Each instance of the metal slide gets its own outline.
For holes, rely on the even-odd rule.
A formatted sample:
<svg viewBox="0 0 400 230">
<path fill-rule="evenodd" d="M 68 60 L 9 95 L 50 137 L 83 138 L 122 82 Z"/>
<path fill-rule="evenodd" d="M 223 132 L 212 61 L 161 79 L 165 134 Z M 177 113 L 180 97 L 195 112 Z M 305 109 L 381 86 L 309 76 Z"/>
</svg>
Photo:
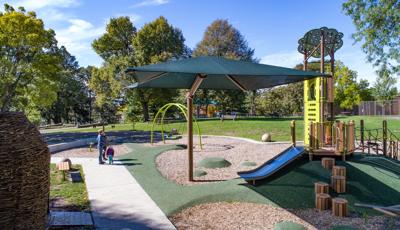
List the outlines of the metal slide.
<svg viewBox="0 0 400 230">
<path fill-rule="evenodd" d="M 302 155 L 305 151 L 304 147 L 297 147 L 291 146 L 273 158 L 262 165 L 252 170 L 238 172 L 238 175 L 243 179 L 247 181 L 253 181 L 253 183 L 257 180 L 263 179 L 273 174 L 278 171 L 285 166 Z"/>
</svg>

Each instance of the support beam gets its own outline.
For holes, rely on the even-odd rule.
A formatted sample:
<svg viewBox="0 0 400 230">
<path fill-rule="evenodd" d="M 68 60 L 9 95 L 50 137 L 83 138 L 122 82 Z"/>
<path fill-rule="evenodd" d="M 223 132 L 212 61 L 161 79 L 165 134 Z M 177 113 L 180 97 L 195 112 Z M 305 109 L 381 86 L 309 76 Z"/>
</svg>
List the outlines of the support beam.
<svg viewBox="0 0 400 230">
<path fill-rule="evenodd" d="M 226 75 L 228 79 L 232 81 L 235 85 L 236 86 L 240 89 L 245 92 L 248 91 L 246 88 L 235 79 L 234 78 L 234 77 L 230 75 Z"/>
<path fill-rule="evenodd" d="M 188 137 L 187 143 L 189 168 L 188 169 L 189 181 L 193 181 L 193 98 L 195 93 L 206 76 L 205 75 L 197 74 L 195 79 L 186 97 L 187 101 L 187 110 L 188 108 L 187 115 L 187 139 Z"/>
</svg>

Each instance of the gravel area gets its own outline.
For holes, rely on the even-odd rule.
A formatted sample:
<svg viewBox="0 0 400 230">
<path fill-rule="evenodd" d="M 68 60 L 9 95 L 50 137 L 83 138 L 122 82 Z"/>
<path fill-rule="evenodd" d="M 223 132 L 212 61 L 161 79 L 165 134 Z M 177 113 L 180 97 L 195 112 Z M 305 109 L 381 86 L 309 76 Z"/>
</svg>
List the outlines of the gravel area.
<svg viewBox="0 0 400 230">
<path fill-rule="evenodd" d="M 170 217 L 171 222 L 176 226 L 178 230 L 183 229 L 187 230 L 194 229 L 198 230 L 205 229 L 267 229 L 273 229 L 274 224 L 284 221 L 291 221 L 296 222 L 305 226 L 309 229 L 317 229 L 305 221 L 290 212 L 278 207 L 268 205 L 249 203 L 233 203 L 221 202 L 219 203 L 211 203 L 203 204 L 188 208 L 177 214 Z"/>
<path fill-rule="evenodd" d="M 342 225 L 346 225 L 351 226 L 357 229 L 364 230 L 371 230 L 369 229 L 379 230 L 400 229 L 400 218 L 395 219 L 390 217 L 380 216 L 369 216 L 361 217 L 350 213 L 350 217 L 343 218 L 334 216 L 331 214 L 331 210 L 323 211 L 319 211 L 315 209 L 305 209 L 303 210 L 292 210 L 293 213 L 299 217 L 307 221 L 319 229 L 324 230 L 330 230 L 334 226 Z"/>
<path fill-rule="evenodd" d="M 188 208 L 177 214 L 170 217 L 171 222 L 179 229 L 269 229 L 273 229 L 273 225 L 282 221 L 290 221 L 299 223 L 310 229 L 330 230 L 333 226 L 346 225 L 362 230 L 372 229 L 377 230 L 396 229 L 400 229 L 400 220 L 382 216 L 370 216 L 365 218 L 353 216 L 343 218 L 332 216 L 330 211 L 324 211 L 320 212 L 315 209 L 295 210 L 286 210 L 282 208 L 264 204 L 242 203 L 237 202 L 233 203 L 221 202 L 219 203 L 211 203 L 203 204 Z"/>
<path fill-rule="evenodd" d="M 165 152 L 159 155 L 156 159 L 156 165 L 163 176 L 179 184 L 187 185 L 191 184 L 208 183 L 217 181 L 233 179 L 238 177 L 237 172 L 239 171 L 248 170 L 257 167 L 290 146 L 290 144 L 274 143 L 270 143 L 266 144 L 262 143 L 258 144 L 236 139 L 224 137 L 217 137 L 210 136 L 206 137 L 203 137 L 203 150 L 200 150 L 200 146 L 198 144 L 198 138 L 194 137 L 194 166 L 195 170 L 199 169 L 207 172 L 207 175 L 199 177 L 195 177 L 196 182 L 189 182 L 187 173 L 188 169 L 188 165 L 187 150 L 174 150 Z M 222 157 L 231 163 L 231 167 L 211 169 L 200 167 L 198 167 L 198 164 L 201 160 L 210 157 Z M 178 144 L 186 143 L 186 136 L 178 140 L 168 140 L 167 143 L 172 144 Z M 240 164 L 246 161 L 255 162 L 257 166 L 243 166 Z M 159 142 L 154 145 L 157 145 L 163 144 Z"/>
<path fill-rule="evenodd" d="M 51 156 L 60 157 L 66 157 L 64 158 L 73 157 L 89 157 L 98 158 L 98 150 L 96 146 L 94 146 L 91 152 L 88 147 L 80 148 L 76 148 L 59 152 L 51 154 L 53 155 Z M 115 152 L 115 156 L 120 156 L 130 152 L 129 148 L 123 144 L 120 144 L 116 145 L 112 145 L 112 148 L 113 146 Z"/>
</svg>

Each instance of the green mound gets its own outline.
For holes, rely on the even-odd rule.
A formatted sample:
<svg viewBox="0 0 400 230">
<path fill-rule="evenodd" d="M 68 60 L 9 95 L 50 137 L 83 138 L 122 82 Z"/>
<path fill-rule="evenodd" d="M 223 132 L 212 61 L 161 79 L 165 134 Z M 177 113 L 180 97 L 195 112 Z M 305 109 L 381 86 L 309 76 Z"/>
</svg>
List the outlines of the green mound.
<svg viewBox="0 0 400 230">
<path fill-rule="evenodd" d="M 245 161 L 241 163 L 241 166 L 247 166 L 245 167 L 252 166 L 256 166 L 257 164 L 258 163 L 247 161 Z"/>
<path fill-rule="evenodd" d="M 195 170 L 193 174 L 195 177 L 199 177 L 207 175 L 207 172 L 202 170 Z"/>
<path fill-rule="evenodd" d="M 274 225 L 274 230 L 307 230 L 307 228 L 300 224 L 294 222 L 288 221 L 282 221 L 284 222 L 280 222 Z"/>
<path fill-rule="evenodd" d="M 210 168 L 223 168 L 228 167 L 232 164 L 230 162 L 223 158 L 219 157 L 209 157 L 211 158 L 206 158 L 200 161 L 198 165 L 199 167 Z"/>
<path fill-rule="evenodd" d="M 181 139 L 181 136 L 175 135 L 171 135 L 173 136 L 166 136 L 165 139 L 170 140 L 176 140 Z"/>
<path fill-rule="evenodd" d="M 345 225 L 340 225 L 336 226 L 334 226 L 333 225 L 332 230 L 357 230 L 357 229 L 351 226 Z"/>
</svg>

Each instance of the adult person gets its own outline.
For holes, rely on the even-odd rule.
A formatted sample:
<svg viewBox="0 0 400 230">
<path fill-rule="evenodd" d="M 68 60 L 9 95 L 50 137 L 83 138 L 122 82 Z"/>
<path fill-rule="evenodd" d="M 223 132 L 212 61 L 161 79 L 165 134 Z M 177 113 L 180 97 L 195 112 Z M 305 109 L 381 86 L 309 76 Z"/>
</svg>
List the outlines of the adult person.
<svg viewBox="0 0 400 230">
<path fill-rule="evenodd" d="M 105 151 L 106 145 L 106 139 L 105 134 L 103 129 L 99 129 L 101 130 L 98 130 L 97 142 L 97 146 L 99 153 L 99 164 L 104 164 L 103 157 L 103 152 Z"/>
</svg>

